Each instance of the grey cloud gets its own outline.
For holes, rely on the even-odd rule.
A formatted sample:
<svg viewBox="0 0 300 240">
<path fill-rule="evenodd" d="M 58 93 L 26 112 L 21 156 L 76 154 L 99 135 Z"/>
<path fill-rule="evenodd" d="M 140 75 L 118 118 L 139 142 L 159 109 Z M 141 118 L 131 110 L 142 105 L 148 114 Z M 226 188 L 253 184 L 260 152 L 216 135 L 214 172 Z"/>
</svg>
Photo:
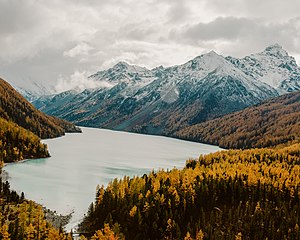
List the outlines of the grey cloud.
<svg viewBox="0 0 300 240">
<path fill-rule="evenodd" d="M 255 18 L 256 17 L 262 17 L 271 21 L 286 21 L 291 18 L 299 16 L 300 1 L 296 0 L 251 0 L 252 1 L 244 0 L 206 0 L 205 3 L 207 8 L 213 10 L 217 14 L 221 14 L 227 16 L 238 16 Z"/>
<path fill-rule="evenodd" d="M 157 34 L 157 30 L 155 26 L 154 25 L 153 27 L 151 22 L 146 20 L 147 21 L 143 21 L 136 23 L 130 23 L 125 25 L 119 29 L 118 34 L 118 38 L 137 40 L 143 40 L 151 38 L 156 32 Z"/>
<path fill-rule="evenodd" d="M 178 0 L 176 1 L 172 1 L 168 14 L 169 16 L 169 21 L 172 22 L 178 23 L 184 20 L 189 15 L 190 11 L 188 7 L 187 6 L 186 2 L 182 0 Z"/>
<path fill-rule="evenodd" d="M 12 34 L 18 31 L 25 31 L 29 27 L 38 23 L 40 17 L 39 12 L 34 11 L 35 8 L 31 0 L 26 3 L 25 1 L 6 0 L 2 0 L 0 3 L 0 36 L 6 34 Z"/>
<path fill-rule="evenodd" d="M 256 27 L 256 23 L 250 20 L 245 18 L 225 17 L 220 17 L 211 22 L 205 23 L 199 23 L 190 27 L 186 30 L 184 34 L 189 38 L 193 39 L 197 41 L 198 39 L 205 40 L 213 40 L 222 39 L 231 40 L 236 38 L 243 34 L 247 33 L 252 27 Z"/>
<path fill-rule="evenodd" d="M 201 1 L 193 0 L 147 0 L 143 1 L 129 0 L 114 0 L 104 1 L 88 0 L 84 1 L 76 0 L 0 0 L 0 76 L 7 76 L 8 80 L 29 79 L 42 82 L 46 84 L 55 82 L 59 79 L 70 79 L 77 72 L 92 72 L 109 67 L 121 60 L 125 60 L 151 68 L 160 65 L 169 65 L 179 64 L 198 55 L 213 49 L 222 54 L 237 56 L 257 51 L 272 43 L 277 42 L 281 44 L 294 54 L 300 55 L 299 30 L 299 20 L 296 14 L 299 4 L 292 0 L 283 1 L 279 0 L 254 1 L 242 0 L 205 0 Z M 287 2 L 294 3 L 291 7 Z M 274 17 L 276 12 L 278 19 Z"/>
<path fill-rule="evenodd" d="M 277 42 L 281 44 L 290 51 L 297 53 L 299 53 L 300 25 L 300 18 L 294 18 L 282 23 L 270 23 L 262 18 L 257 19 L 230 17 L 220 17 L 210 22 L 204 23 L 201 22 L 196 24 L 174 29 L 170 35 L 170 39 L 177 41 L 181 41 L 186 44 L 192 44 L 196 46 L 206 46 L 210 45 L 213 49 L 220 50 L 224 53 L 242 55 L 252 52 Z"/>
</svg>

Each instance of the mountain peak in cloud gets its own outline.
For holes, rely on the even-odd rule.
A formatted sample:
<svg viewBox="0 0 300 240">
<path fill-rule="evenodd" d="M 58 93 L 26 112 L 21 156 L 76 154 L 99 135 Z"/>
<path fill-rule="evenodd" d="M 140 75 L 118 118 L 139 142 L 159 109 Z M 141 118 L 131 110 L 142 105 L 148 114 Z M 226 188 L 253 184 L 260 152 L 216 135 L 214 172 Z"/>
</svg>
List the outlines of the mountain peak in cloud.
<svg viewBox="0 0 300 240">
<path fill-rule="evenodd" d="M 120 61 L 111 68 L 109 68 L 113 71 L 124 72 L 141 72 L 150 71 L 147 68 L 131 64 L 128 63 L 124 61 Z"/>
<path fill-rule="evenodd" d="M 121 61 L 119 62 L 112 67 L 115 68 L 127 68 L 131 65 L 129 64 L 128 63 L 124 61 Z"/>
<path fill-rule="evenodd" d="M 282 46 L 277 43 L 274 44 L 269 46 L 264 50 L 264 54 L 265 53 L 268 55 L 274 56 L 285 57 L 289 56 L 286 50 L 284 50 Z"/>
</svg>

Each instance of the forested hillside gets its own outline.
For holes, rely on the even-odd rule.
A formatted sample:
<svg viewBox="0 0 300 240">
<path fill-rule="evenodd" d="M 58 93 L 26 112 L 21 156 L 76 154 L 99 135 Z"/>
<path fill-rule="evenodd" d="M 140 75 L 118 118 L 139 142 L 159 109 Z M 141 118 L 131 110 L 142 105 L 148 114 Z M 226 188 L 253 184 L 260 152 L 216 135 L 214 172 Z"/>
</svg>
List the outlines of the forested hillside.
<svg viewBox="0 0 300 240">
<path fill-rule="evenodd" d="M 50 116 L 48 116 L 36 109 L 25 99 L 6 82 L 0 78 L 0 161 L 7 162 L 13 162 L 18 160 L 27 159 L 47 157 L 49 156 L 47 146 L 40 142 L 40 138 L 48 138 L 57 137 L 65 134 L 65 132 L 72 132 L 81 131 L 75 125 L 66 121 Z"/>
<path fill-rule="evenodd" d="M 300 91 L 288 94 L 263 102 L 263 103 L 226 116 L 195 125 L 183 129 L 176 133 L 175 136 L 181 138 L 194 141 L 213 144 L 225 148 L 238 148 L 269 147 L 289 142 L 298 142 L 300 138 Z"/>
<path fill-rule="evenodd" d="M 49 155 L 46 145 L 40 142 L 40 138 L 31 132 L 25 129 L 10 121 L 6 121 L 6 120 L 0 117 L 0 159 L 5 162 L 13 162 L 17 160 L 27 159 L 48 157 Z"/>
<path fill-rule="evenodd" d="M 68 122 L 45 114 L 39 111 L 34 107 L 30 103 L 5 81 L 0 78 L 0 117 L 9 120 L 30 131 L 34 133 L 38 136 L 42 138 L 51 138 L 60 136 L 65 134 L 65 132 L 70 132 L 79 131 L 74 124 Z"/>
<path fill-rule="evenodd" d="M 108 185 L 106 189 L 102 187 L 98 189 L 95 203 L 91 204 L 88 213 L 80 227 L 81 231 L 93 234 L 97 230 L 95 235 L 104 236 L 106 231 L 107 236 L 130 239 L 260 239 L 300 239 L 299 223 L 300 166 L 300 143 L 280 149 L 260 149 L 224 151 L 204 156 L 200 156 L 199 160 L 190 160 L 183 170 L 174 169 L 167 172 L 163 171 L 133 178 L 126 177 L 122 180 L 115 180 Z"/>
</svg>

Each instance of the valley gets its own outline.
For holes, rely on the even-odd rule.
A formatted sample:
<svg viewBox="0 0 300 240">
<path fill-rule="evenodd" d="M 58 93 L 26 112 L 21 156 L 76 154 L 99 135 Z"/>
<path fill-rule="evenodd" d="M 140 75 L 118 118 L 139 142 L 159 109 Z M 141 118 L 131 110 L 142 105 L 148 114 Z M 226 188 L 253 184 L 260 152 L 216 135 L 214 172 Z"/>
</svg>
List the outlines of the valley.
<svg viewBox="0 0 300 240">
<path fill-rule="evenodd" d="M 3 169 L 8 175 L 11 188 L 18 192 L 25 191 L 25 197 L 56 211 L 61 214 L 67 214 L 72 213 L 73 217 L 65 229 L 75 231 L 77 225 L 81 222 L 83 215 L 87 212 L 89 204 L 94 200 L 96 187 L 102 185 L 107 186 L 108 183 L 116 178 L 121 179 L 126 175 L 131 177 L 138 176 L 162 169 L 173 169 L 174 167 L 181 169 L 184 165 L 187 158 L 195 159 L 200 154 L 206 154 L 221 150 L 219 147 L 156 136 L 147 136 L 145 135 L 88 128 L 82 128 L 82 133 L 78 134 L 68 134 L 62 138 L 50 139 L 42 141 L 49 147 L 51 158 L 38 159 L 15 164 L 6 165 Z"/>
<path fill-rule="evenodd" d="M 300 0 L 281 1 L 267 0 L 261 1 L 237 0 L 142 1 L 130 0 L 108 1 L 84 1 L 0 0 L 0 240 L 300 240 Z"/>
<path fill-rule="evenodd" d="M 183 65 L 167 68 L 160 67 L 150 70 L 122 62 L 107 71 L 102 71 L 89 77 L 98 81 L 109 82 L 105 87 L 80 91 L 74 90 L 36 99 L 32 103 L 44 112 L 75 122 L 69 122 L 46 114 L 36 109 L 2 79 L 0 86 L 1 159 L 6 163 L 15 162 L 24 159 L 35 159 L 5 165 L 4 169 L 9 182 L 1 183 L 0 196 L 3 211 L 0 238 L 11 237 L 38 239 L 72 239 L 72 230 L 82 233 L 80 239 L 277 239 L 296 239 L 300 238 L 299 223 L 299 121 L 300 117 L 298 82 L 299 68 L 292 57 L 277 44 L 266 48 L 264 52 L 240 59 L 229 57 L 225 58 L 213 52 L 202 55 Z M 46 217 L 47 213 L 38 203 L 72 218 L 65 228 L 53 225 Z M 77 127 L 74 123 L 97 128 Z M 182 140 L 153 135 L 173 136 Z M 44 226 L 40 230 L 40 220 Z M 129 132 L 153 134 L 146 135 Z"/>
</svg>

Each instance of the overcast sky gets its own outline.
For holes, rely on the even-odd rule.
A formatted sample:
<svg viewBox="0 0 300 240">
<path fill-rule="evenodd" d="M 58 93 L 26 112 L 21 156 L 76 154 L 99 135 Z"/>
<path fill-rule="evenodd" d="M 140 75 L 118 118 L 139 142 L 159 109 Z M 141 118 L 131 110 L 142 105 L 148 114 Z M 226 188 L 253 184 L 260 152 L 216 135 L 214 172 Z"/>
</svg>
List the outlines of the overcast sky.
<svg viewBox="0 0 300 240">
<path fill-rule="evenodd" d="M 22 84 L 29 80 L 41 82 L 47 85 L 55 85 L 58 80 L 57 90 L 63 90 L 75 84 L 92 84 L 84 81 L 85 76 L 112 66 L 122 60 L 127 62 L 152 68 L 160 65 L 167 66 L 183 63 L 203 53 L 213 50 L 220 54 L 241 57 L 251 53 L 262 51 L 266 46 L 276 43 L 282 45 L 300 63 L 300 0 L 294 0 L 121 0 L 0 0 L 0 75 L 10 82 Z"/>
</svg>

